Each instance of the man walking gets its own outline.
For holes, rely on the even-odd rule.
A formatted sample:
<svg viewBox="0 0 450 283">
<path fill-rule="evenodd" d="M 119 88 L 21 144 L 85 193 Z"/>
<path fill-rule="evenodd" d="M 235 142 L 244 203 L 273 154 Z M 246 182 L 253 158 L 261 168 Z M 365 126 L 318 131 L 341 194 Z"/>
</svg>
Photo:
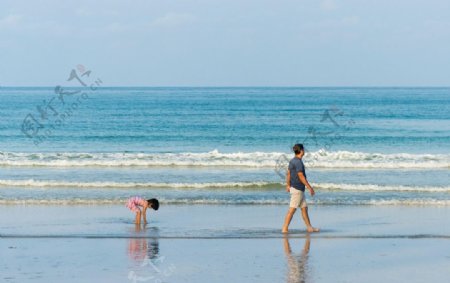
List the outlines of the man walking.
<svg viewBox="0 0 450 283">
<path fill-rule="evenodd" d="M 306 177 L 304 164 L 303 163 L 302 158 L 305 154 L 303 144 L 294 144 L 293 150 L 295 154 L 294 158 L 290 160 L 289 165 L 286 176 L 286 191 L 290 193 L 291 196 L 290 201 L 290 207 L 285 218 L 285 221 L 282 229 L 282 233 L 287 233 L 289 225 L 295 212 L 298 207 L 300 207 L 302 212 L 302 216 L 306 226 L 308 232 L 319 232 L 319 229 L 312 227 L 309 217 L 307 204 L 305 198 L 304 192 L 306 186 L 310 192 L 311 196 L 314 196 L 315 192 L 314 190 L 308 182 Z"/>
</svg>

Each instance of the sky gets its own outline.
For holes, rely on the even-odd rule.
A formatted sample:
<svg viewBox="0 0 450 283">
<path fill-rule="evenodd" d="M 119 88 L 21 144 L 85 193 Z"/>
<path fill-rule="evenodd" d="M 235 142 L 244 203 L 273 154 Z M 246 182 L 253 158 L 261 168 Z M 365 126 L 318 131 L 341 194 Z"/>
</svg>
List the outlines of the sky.
<svg viewBox="0 0 450 283">
<path fill-rule="evenodd" d="M 444 0 L 272 0 L 76 0 L 12 0 L 0 0 L 0 86 L 53 86 L 62 84 L 75 66 L 82 64 L 108 86 L 450 86 L 450 0 Z"/>
</svg>

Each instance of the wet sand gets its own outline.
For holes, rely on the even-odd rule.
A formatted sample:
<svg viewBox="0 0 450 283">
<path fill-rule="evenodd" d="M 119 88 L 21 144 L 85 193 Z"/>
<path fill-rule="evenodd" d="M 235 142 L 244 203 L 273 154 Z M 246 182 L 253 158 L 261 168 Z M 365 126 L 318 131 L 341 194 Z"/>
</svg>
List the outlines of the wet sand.
<svg viewBox="0 0 450 283">
<path fill-rule="evenodd" d="M 450 277 L 450 227 L 449 223 L 450 207 L 382 206 L 318 206 L 310 208 L 311 221 L 323 231 L 310 235 L 305 232 L 299 213 L 294 216 L 291 233 L 285 236 L 279 232 L 286 206 L 259 205 L 243 206 L 205 205 L 201 206 L 175 205 L 162 206 L 160 211 L 147 215 L 151 222 L 145 227 L 132 225 L 133 215 L 122 206 L 34 206 L 2 205 L 0 209 L 0 274 L 2 282 L 235 282 L 444 282 Z"/>
</svg>

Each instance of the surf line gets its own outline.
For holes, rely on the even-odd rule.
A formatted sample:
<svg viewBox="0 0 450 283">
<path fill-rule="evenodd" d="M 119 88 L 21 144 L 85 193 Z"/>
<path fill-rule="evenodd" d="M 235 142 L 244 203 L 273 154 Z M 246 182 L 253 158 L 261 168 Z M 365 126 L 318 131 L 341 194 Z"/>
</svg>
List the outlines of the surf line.
<svg viewBox="0 0 450 283">
<path fill-rule="evenodd" d="M 236 235 L 224 236 L 220 235 L 204 236 L 171 236 L 149 235 L 42 235 L 6 234 L 0 235 L 0 239 L 169 239 L 189 239 L 193 240 L 238 239 L 266 239 L 295 238 L 301 239 L 306 237 L 307 233 L 285 235 L 279 234 L 281 235 Z M 409 234 L 395 235 L 340 235 L 323 235 L 315 234 L 310 238 L 321 239 L 362 239 L 360 240 L 369 239 L 437 239 L 450 240 L 450 235 L 426 234 L 415 234 L 407 235 Z"/>
</svg>

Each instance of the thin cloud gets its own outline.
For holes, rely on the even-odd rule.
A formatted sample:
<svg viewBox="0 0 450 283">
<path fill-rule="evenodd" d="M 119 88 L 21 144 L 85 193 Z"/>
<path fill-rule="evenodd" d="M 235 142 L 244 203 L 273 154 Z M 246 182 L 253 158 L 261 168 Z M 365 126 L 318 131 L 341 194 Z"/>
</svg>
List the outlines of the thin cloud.
<svg viewBox="0 0 450 283">
<path fill-rule="evenodd" d="M 174 27 L 189 24 L 193 22 L 197 19 L 194 15 L 185 13 L 167 13 L 165 15 L 154 20 L 151 25 L 157 27 Z"/>
<path fill-rule="evenodd" d="M 20 24 L 22 20 L 23 16 L 18 14 L 10 14 L 12 15 L 8 15 L 0 20 L 0 28 L 11 28 L 18 27 Z"/>
<path fill-rule="evenodd" d="M 336 9 L 337 8 L 337 4 L 336 4 L 335 0 L 325 0 L 320 3 L 320 8 L 325 11 L 331 11 Z"/>
<path fill-rule="evenodd" d="M 341 20 L 341 24 L 344 26 L 351 26 L 358 25 L 360 22 L 360 18 L 357 16 L 349 16 L 351 17 L 346 17 Z"/>
<path fill-rule="evenodd" d="M 114 10 L 94 10 L 86 8 L 79 8 L 75 10 L 74 13 L 76 16 L 85 17 L 98 17 L 99 15 L 106 16 L 119 16 L 120 14 L 118 11 Z"/>
</svg>

